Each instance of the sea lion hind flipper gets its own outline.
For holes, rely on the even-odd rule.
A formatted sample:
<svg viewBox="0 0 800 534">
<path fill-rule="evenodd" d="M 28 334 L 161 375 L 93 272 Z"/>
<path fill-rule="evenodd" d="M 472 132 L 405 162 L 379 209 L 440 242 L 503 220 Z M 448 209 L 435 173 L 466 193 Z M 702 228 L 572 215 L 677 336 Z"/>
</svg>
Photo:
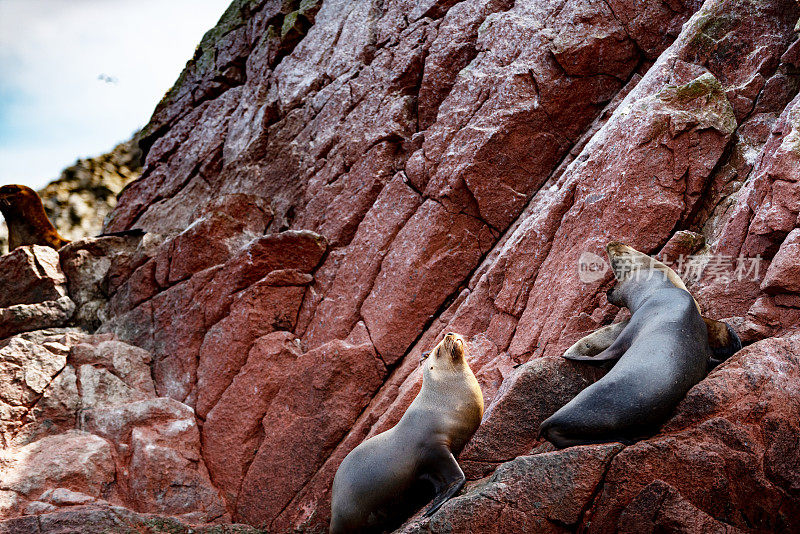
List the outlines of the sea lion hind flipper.
<svg viewBox="0 0 800 534">
<path fill-rule="evenodd" d="M 429 452 L 430 455 L 425 463 L 429 470 L 422 476 L 433 483 L 435 490 L 435 496 L 424 516 L 426 518 L 431 516 L 448 500 L 461 490 L 465 484 L 466 478 L 449 448 L 443 446 Z"/>
</svg>

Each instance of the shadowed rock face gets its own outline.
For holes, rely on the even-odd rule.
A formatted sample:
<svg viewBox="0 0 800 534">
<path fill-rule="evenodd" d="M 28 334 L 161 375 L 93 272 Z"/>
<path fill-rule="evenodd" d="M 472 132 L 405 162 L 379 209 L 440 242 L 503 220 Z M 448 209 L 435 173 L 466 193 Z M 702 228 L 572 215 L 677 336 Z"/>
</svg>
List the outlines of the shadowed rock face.
<svg viewBox="0 0 800 534">
<path fill-rule="evenodd" d="M 507 532 L 797 531 L 800 527 L 800 332 L 800 235 L 800 48 L 795 30 L 800 8 L 792 1 L 463 0 L 338 0 L 290 2 L 236 0 L 203 42 L 142 133 L 146 157 L 142 176 L 123 192 L 105 230 L 145 229 L 149 234 L 73 243 L 60 252 L 76 323 L 93 346 L 109 343 L 90 364 L 78 349 L 53 348 L 61 358 L 3 403 L 5 446 L 15 487 L 0 485 L 0 515 L 42 514 L 40 525 L 97 515 L 104 520 L 147 521 L 132 513 L 181 515 L 184 522 L 238 521 L 277 532 L 323 532 L 330 517 L 330 486 L 340 461 L 361 441 L 396 424 L 420 388 L 419 356 L 449 330 L 465 336 L 487 406 L 483 424 L 458 459 L 471 483 L 430 519 L 413 518 L 402 531 Z M 576 339 L 616 318 L 620 310 L 606 302 L 610 271 L 582 282 L 577 263 L 585 252 L 600 254 L 612 239 L 666 260 L 689 254 L 687 284 L 706 315 L 731 323 L 747 346 L 692 389 L 657 435 L 633 445 L 605 444 L 555 451 L 536 436 L 539 423 L 604 372 L 559 358 Z M 78 442 L 98 457 L 95 471 L 74 474 L 14 467 L 15 456 L 39 458 L 61 442 L 81 466 Z M 45 359 L 22 342 L 34 333 L 13 337 L 0 352 L 5 368 Z M 115 368 L 115 353 L 140 363 Z M 90 413 L 78 416 L 80 403 L 91 403 Z"/>
</svg>

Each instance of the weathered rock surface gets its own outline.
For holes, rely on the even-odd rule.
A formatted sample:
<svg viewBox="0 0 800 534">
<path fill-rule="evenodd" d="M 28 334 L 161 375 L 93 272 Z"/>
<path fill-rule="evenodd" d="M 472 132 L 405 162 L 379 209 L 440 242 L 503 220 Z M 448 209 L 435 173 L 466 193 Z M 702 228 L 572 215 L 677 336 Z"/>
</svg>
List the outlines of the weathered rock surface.
<svg viewBox="0 0 800 534">
<path fill-rule="evenodd" d="M 489 479 L 480 481 L 467 490 L 466 494 L 451 501 L 430 520 L 413 522 L 400 532 L 568 532 L 579 523 L 604 473 L 604 467 L 623 448 L 619 443 L 595 446 L 575 447 L 565 450 L 518 457 L 501 465 Z"/>
<path fill-rule="evenodd" d="M 108 315 L 105 309 L 110 296 L 122 282 L 128 280 L 135 269 L 148 258 L 154 248 L 160 244 L 158 235 L 133 236 L 110 236 L 80 240 L 69 243 L 59 250 L 60 263 L 69 281 L 68 287 L 71 300 L 76 304 L 76 312 L 73 318 L 74 323 L 90 331 L 95 330 Z"/>
<path fill-rule="evenodd" d="M 70 345 L 81 341 L 86 335 L 75 332 L 60 332 L 55 330 L 34 332 L 18 335 L 0 342 L 0 372 L 3 378 L 0 402 L 3 408 L 0 439 L 4 448 L 11 446 L 23 427 L 29 424 L 35 417 L 30 411 L 38 404 L 45 415 L 46 424 L 35 426 L 45 431 L 49 426 L 57 426 L 64 417 L 73 419 L 67 428 L 74 426 L 74 414 L 77 408 L 75 377 L 74 371 L 62 373 L 65 367 Z M 45 406 L 55 408 L 54 413 L 49 414 Z M 69 391 L 70 385 L 74 391 Z"/>
<path fill-rule="evenodd" d="M 3 256 L 0 262 L 0 308 L 5 308 L 12 305 L 33 304 L 51 300 L 56 300 L 66 295 L 66 278 L 60 268 L 58 253 L 48 247 L 34 245 L 26 247 L 22 247 L 7 255 Z"/>
<path fill-rule="evenodd" d="M 0 534 L 43 534 L 56 532 L 61 533 L 104 534 L 123 532 L 140 532 L 150 534 L 263 534 L 263 530 L 257 529 L 241 524 L 211 525 L 188 525 L 172 517 L 136 512 L 122 506 L 98 505 L 78 505 L 65 510 L 44 513 L 40 515 L 29 515 L 14 519 L 0 522 Z"/>
<path fill-rule="evenodd" d="M 74 329 L 66 332 L 42 331 L 16 336 L 4 341 L 0 353 L 0 371 L 4 376 L 2 393 L 0 472 L 0 518 L 52 512 L 62 508 L 88 504 L 126 506 L 136 511 L 181 516 L 187 520 L 205 522 L 225 517 L 225 507 L 217 489 L 211 484 L 201 453 L 199 429 L 192 408 L 172 399 L 156 397 L 150 366 L 151 356 L 144 350 L 115 340 L 111 335 L 92 336 Z"/>
<path fill-rule="evenodd" d="M 11 457 L 47 439 L 101 439 L 110 451 L 112 482 L 99 493 L 87 482 L 70 486 L 47 478 L 30 492 L 0 487 L 7 518 L 27 513 L 65 523 L 94 513 L 103 521 L 147 521 L 134 513 L 179 514 L 183 521 L 240 521 L 275 532 L 322 532 L 329 521 L 331 480 L 345 455 L 364 439 L 397 422 L 420 388 L 419 356 L 445 331 L 458 331 L 470 341 L 470 360 L 488 403 L 483 423 L 459 459 L 470 481 L 465 490 L 431 518 L 410 520 L 403 531 L 506 532 L 797 531 L 800 527 L 800 405 L 800 268 L 800 95 L 799 5 L 789 0 L 628 1 L 624 0 L 258 1 L 236 0 L 204 41 L 143 132 L 144 173 L 123 192 L 106 230 L 145 230 L 145 236 L 109 237 L 72 244 L 60 253 L 79 327 L 100 333 L 41 349 L 17 335 L 0 352 L 11 377 L 23 356 L 42 370 L 3 390 L 4 445 Z M 611 272 L 582 282 L 578 263 L 585 252 L 598 254 L 612 238 L 674 262 L 707 316 L 731 323 L 747 346 L 694 387 L 658 434 L 634 445 L 604 444 L 556 451 L 537 437 L 539 423 L 606 371 L 560 359 L 563 350 L 588 332 L 625 315 L 605 299 Z"/>
<path fill-rule="evenodd" d="M 60 266 L 58 252 L 48 247 L 33 245 L 19 248 L 11 253 L 0 257 L 0 340 L 17 333 L 52 327 L 64 326 L 72 316 L 75 310 L 75 304 L 67 295 L 67 280 Z"/>
</svg>

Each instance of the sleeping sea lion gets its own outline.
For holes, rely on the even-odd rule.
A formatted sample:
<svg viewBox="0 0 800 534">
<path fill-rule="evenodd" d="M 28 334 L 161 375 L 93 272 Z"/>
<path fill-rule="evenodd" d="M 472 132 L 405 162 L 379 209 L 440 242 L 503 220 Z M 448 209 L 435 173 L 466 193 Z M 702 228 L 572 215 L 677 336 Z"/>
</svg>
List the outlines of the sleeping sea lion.
<svg viewBox="0 0 800 534">
<path fill-rule="evenodd" d="M 729 324 L 702 316 L 708 331 L 709 343 L 712 353 L 708 366 L 709 371 L 743 348 L 741 340 Z M 628 320 L 602 327 L 594 332 L 578 340 L 564 353 L 563 357 L 568 359 L 581 360 L 585 357 L 593 357 L 609 347 L 627 325 Z M 639 268 L 649 267 L 663 272 L 670 282 L 678 288 L 689 292 L 683 281 L 675 271 L 665 264 L 628 246 L 625 252 L 633 257 Z M 695 299 L 698 310 L 702 315 L 702 309 Z"/>
</svg>

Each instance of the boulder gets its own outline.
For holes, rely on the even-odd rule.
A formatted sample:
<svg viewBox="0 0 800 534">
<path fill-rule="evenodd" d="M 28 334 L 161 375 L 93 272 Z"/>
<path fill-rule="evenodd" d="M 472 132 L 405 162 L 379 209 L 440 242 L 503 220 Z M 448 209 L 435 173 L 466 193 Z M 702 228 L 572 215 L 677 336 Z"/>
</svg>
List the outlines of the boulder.
<svg viewBox="0 0 800 534">
<path fill-rule="evenodd" d="M 53 327 L 65 326 L 75 311 L 75 304 L 67 295 L 67 280 L 60 266 L 58 253 L 53 248 L 36 245 L 32 245 L 18 248 L 10 253 L 0 257 L 0 314 L 0 340 L 17 333 Z"/>
<path fill-rule="evenodd" d="M 109 497 L 114 490 L 115 470 L 111 444 L 98 436 L 75 430 L 71 430 L 61 434 L 46 437 L 18 449 L 14 448 L 2 451 L 0 458 L 0 488 L 5 492 L 12 492 L 26 499 L 35 500 L 48 490 L 55 488 L 63 488 L 89 495 L 91 500 Z M 2 518 L 12 517 L 20 512 L 12 507 L 2 511 Z M 38 513 L 51 510 L 47 508 L 39 508 Z"/>
<path fill-rule="evenodd" d="M 0 257 L 0 309 L 15 305 L 41 303 L 47 301 L 55 301 L 67 295 L 66 288 L 67 280 L 60 267 L 58 252 L 49 247 L 33 245 L 18 248 L 6 255 Z"/>
<path fill-rule="evenodd" d="M 202 522 L 210 522 L 224 515 L 225 509 L 222 499 L 211 483 L 201 455 L 199 430 L 192 410 L 187 406 L 169 398 L 155 398 L 82 411 L 79 423 L 80 427 L 113 443 L 116 451 L 115 458 L 118 481 L 125 500 L 135 509 L 148 512 L 178 515 L 191 513 Z"/>
</svg>

